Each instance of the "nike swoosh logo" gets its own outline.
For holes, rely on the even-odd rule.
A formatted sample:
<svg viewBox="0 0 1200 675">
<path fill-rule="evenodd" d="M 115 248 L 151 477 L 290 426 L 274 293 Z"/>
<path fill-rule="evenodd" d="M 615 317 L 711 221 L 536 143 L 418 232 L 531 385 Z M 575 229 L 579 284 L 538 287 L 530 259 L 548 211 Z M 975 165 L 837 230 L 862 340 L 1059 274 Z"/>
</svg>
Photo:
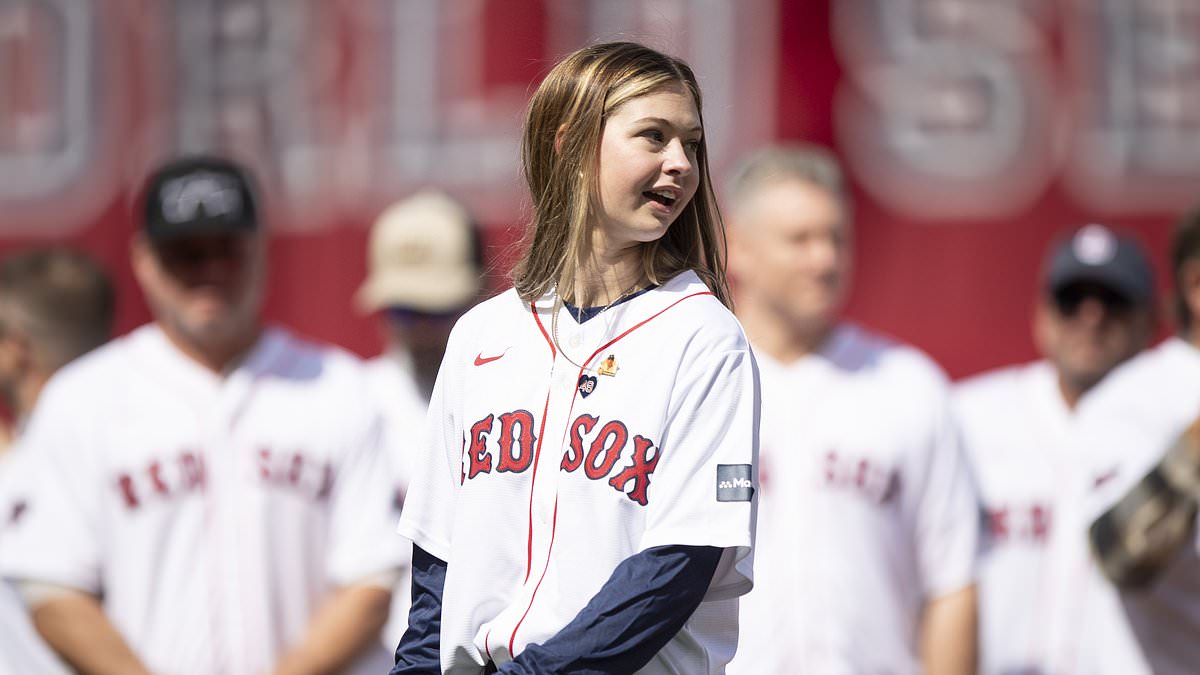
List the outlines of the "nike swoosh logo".
<svg viewBox="0 0 1200 675">
<path fill-rule="evenodd" d="M 482 353 L 478 354 L 474 361 L 474 366 L 480 366 L 497 360 L 501 358 L 506 354 L 507 350 L 498 355 L 489 357 L 483 357 Z"/>
</svg>

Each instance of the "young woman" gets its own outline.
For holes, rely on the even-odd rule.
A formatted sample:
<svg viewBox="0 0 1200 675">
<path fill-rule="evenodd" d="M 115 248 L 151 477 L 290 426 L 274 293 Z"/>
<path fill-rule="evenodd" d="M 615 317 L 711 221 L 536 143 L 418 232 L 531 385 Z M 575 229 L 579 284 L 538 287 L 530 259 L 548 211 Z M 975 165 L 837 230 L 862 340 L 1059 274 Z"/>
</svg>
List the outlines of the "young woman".
<svg viewBox="0 0 1200 675">
<path fill-rule="evenodd" d="M 522 162 L 534 205 L 527 252 L 514 269 L 514 288 L 472 309 L 455 325 L 430 405 L 428 452 L 419 453 L 399 529 L 414 542 L 413 608 L 393 673 L 720 673 L 734 652 L 737 636 L 736 597 L 749 590 L 759 406 L 757 370 L 745 337 L 729 310 L 722 254 L 723 234 L 708 175 L 699 86 L 687 64 L 638 44 L 608 42 L 569 54 L 549 74 L 532 97 L 524 130 Z"/>
</svg>

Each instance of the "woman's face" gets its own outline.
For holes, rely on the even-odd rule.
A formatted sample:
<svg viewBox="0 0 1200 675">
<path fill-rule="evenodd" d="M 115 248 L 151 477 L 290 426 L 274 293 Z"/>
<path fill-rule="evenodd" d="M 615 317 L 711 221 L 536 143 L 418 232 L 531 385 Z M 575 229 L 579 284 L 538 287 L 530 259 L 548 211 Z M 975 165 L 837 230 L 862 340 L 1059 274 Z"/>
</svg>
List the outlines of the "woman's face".
<svg viewBox="0 0 1200 675">
<path fill-rule="evenodd" d="M 660 239 L 695 194 L 699 181 L 697 158 L 702 132 L 699 114 L 692 97 L 682 85 L 676 83 L 626 102 L 609 115 L 602 133 L 599 156 L 599 184 L 600 210 L 594 223 L 593 242 L 596 252 L 605 255 L 619 255 L 626 250 L 635 250 L 643 243 Z"/>
</svg>

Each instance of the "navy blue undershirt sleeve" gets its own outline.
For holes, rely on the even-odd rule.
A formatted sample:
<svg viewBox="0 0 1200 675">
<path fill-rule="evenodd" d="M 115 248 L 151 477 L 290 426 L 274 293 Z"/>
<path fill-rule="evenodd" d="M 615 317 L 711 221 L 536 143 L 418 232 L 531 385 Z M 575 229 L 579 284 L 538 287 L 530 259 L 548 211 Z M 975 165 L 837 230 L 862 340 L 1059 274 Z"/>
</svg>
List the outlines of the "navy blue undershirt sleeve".
<svg viewBox="0 0 1200 675">
<path fill-rule="evenodd" d="M 412 559 L 412 599 L 407 628 L 398 645 L 395 654 L 395 665 L 388 675 L 436 675 L 441 672 L 440 653 L 440 630 L 442 599 L 447 567 L 447 563 L 430 554 L 414 544 Z"/>
<path fill-rule="evenodd" d="M 645 666 L 679 631 L 701 603 L 719 563 L 723 549 L 715 547 L 671 545 L 648 549 L 624 560 L 583 610 L 564 628 L 543 643 L 528 645 L 516 658 L 499 669 L 504 675 L 540 675 L 561 674 L 584 675 L 627 675 Z"/>
</svg>

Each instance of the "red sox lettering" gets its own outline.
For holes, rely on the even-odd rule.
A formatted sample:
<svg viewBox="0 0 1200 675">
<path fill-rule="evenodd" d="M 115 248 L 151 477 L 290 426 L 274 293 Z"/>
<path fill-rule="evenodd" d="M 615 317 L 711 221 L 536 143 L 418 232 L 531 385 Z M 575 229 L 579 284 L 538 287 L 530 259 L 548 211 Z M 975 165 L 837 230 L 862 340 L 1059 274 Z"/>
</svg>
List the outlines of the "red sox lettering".
<svg viewBox="0 0 1200 675">
<path fill-rule="evenodd" d="M 900 474 L 893 468 L 887 467 L 868 457 L 858 457 L 848 453 L 829 450 L 824 457 L 823 472 L 823 484 L 830 488 L 847 490 L 858 493 L 870 501 L 880 505 L 888 504 L 897 497 L 901 487 Z"/>
<path fill-rule="evenodd" d="M 265 483 L 296 492 L 314 501 L 323 501 L 329 497 L 333 487 L 335 473 L 332 465 L 327 461 L 318 461 L 300 451 L 285 452 L 267 447 L 261 447 L 258 452 L 259 460 L 259 476 Z"/>
<path fill-rule="evenodd" d="M 500 415 L 501 428 L 498 441 L 499 453 L 496 468 L 497 472 L 521 473 L 528 469 L 532 462 L 535 437 L 533 414 L 525 410 L 519 410 Z M 495 416 L 490 414 L 471 426 L 469 437 L 470 446 L 468 450 L 469 468 L 465 478 L 474 478 L 481 473 L 491 473 L 493 466 L 493 459 L 487 448 L 488 435 L 494 424 Z"/>
<path fill-rule="evenodd" d="M 648 505 L 648 489 L 661 452 L 653 441 L 640 435 L 632 434 L 621 420 L 612 420 L 600 425 L 600 418 L 582 413 L 569 426 L 570 441 L 560 463 L 560 470 L 569 473 L 581 471 L 589 480 L 606 480 L 610 486 L 642 506 Z M 463 482 L 493 472 L 523 473 L 531 467 L 536 440 L 534 416 L 525 409 L 499 415 L 499 431 L 494 431 L 497 415 L 491 414 L 472 424 L 468 435 Z M 627 464 L 613 474 L 631 441 L 632 447 Z"/>
<path fill-rule="evenodd" d="M 184 450 L 172 460 L 152 459 L 139 469 L 121 472 L 116 476 L 115 485 L 125 507 L 130 510 L 137 510 L 151 498 L 169 499 L 204 491 L 207 479 L 205 462 L 198 452 Z M 331 464 L 313 459 L 302 452 L 282 452 L 263 447 L 257 450 L 255 472 L 262 483 L 296 492 L 315 501 L 322 501 L 328 497 L 333 487 L 334 471 Z"/>
<path fill-rule="evenodd" d="M 524 410 L 520 410 L 500 416 L 501 427 L 500 444 L 501 452 L 496 471 L 518 473 L 523 472 L 530 466 L 533 456 L 534 436 L 533 427 L 534 421 L 531 413 Z M 514 429 L 520 431 L 514 434 Z"/>
<path fill-rule="evenodd" d="M 991 506 L 987 511 L 987 532 L 993 545 L 1020 543 L 1041 546 L 1047 543 L 1051 526 L 1052 506 L 1048 503 L 1033 502 L 1035 503 L 1009 503 Z"/>
<path fill-rule="evenodd" d="M 151 460 L 139 471 L 122 472 L 117 476 L 116 485 L 125 506 L 132 511 L 139 508 L 146 499 L 152 495 L 161 498 L 165 498 L 202 491 L 206 480 L 205 470 L 202 458 L 196 452 L 186 451 L 177 455 L 173 461 Z"/>
</svg>

